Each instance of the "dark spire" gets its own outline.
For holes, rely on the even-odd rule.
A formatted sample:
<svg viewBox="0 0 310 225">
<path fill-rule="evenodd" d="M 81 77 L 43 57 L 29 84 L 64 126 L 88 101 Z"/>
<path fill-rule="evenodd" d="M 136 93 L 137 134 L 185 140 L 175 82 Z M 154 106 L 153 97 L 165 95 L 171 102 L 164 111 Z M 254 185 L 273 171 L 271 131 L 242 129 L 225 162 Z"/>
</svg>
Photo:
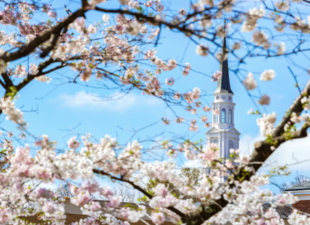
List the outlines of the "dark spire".
<svg viewBox="0 0 310 225">
<path fill-rule="evenodd" d="M 222 62 L 221 61 L 220 70 L 222 73 L 222 75 L 218 82 L 217 88 L 214 93 L 216 94 L 221 93 L 229 93 L 233 94 L 232 90 L 231 90 L 229 77 L 228 60 L 228 50 L 226 46 L 226 37 L 224 37 L 223 42 L 223 57 L 227 58 Z M 225 25 L 223 26 L 226 26 L 226 22 L 225 20 Z"/>
</svg>

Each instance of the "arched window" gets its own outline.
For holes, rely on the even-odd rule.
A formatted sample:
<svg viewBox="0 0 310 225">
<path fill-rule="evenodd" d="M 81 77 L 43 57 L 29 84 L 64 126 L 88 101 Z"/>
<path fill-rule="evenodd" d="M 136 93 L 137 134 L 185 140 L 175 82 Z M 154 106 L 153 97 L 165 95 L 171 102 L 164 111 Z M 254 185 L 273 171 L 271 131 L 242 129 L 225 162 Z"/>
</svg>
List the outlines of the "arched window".
<svg viewBox="0 0 310 225">
<path fill-rule="evenodd" d="M 218 139 L 216 138 L 212 138 L 211 141 L 211 143 L 217 144 L 218 143 Z"/>
<path fill-rule="evenodd" d="M 221 123 L 226 123 L 226 110 L 223 108 L 221 111 Z"/>
<path fill-rule="evenodd" d="M 232 123 L 232 111 L 233 110 L 229 109 L 229 123 Z"/>
<path fill-rule="evenodd" d="M 214 114 L 214 123 L 218 123 L 219 122 L 218 118 L 218 114 Z M 219 109 L 213 108 L 213 113 L 216 109 L 217 110 Z"/>
<path fill-rule="evenodd" d="M 229 140 L 229 150 L 232 149 L 234 149 L 234 145 L 233 140 Z"/>
</svg>

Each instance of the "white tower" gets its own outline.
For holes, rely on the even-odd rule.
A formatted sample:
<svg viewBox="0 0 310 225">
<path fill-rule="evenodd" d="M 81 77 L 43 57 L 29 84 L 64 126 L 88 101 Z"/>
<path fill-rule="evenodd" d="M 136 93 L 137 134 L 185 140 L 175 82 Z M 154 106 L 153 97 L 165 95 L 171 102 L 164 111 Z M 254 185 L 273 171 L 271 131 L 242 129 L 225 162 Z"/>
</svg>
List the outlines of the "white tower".
<svg viewBox="0 0 310 225">
<path fill-rule="evenodd" d="M 229 149 L 239 149 L 239 138 L 240 134 L 234 126 L 234 109 L 235 103 L 233 103 L 233 93 L 230 86 L 229 75 L 228 62 L 226 58 L 221 64 L 220 71 L 222 71 L 222 75 L 218 82 L 217 88 L 214 93 L 214 101 L 212 104 L 212 125 L 211 129 L 206 132 L 207 138 L 207 145 L 209 146 L 211 142 L 217 144 L 220 150 L 221 157 L 227 158 L 229 155 Z M 224 38 L 223 43 L 223 54 L 228 54 L 226 46 L 226 38 Z M 219 114 L 214 114 L 214 109 L 218 109 Z"/>
</svg>

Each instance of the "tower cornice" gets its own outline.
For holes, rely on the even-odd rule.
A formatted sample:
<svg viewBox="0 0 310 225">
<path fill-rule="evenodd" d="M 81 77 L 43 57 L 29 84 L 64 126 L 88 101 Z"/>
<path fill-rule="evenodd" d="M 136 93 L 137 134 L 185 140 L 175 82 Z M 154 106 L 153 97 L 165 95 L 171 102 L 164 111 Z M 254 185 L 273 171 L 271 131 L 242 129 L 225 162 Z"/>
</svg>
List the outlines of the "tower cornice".
<svg viewBox="0 0 310 225">
<path fill-rule="evenodd" d="M 216 105 L 220 105 L 218 104 L 223 105 L 231 105 L 235 106 L 236 104 L 232 102 L 215 102 L 211 103 L 212 106 Z"/>
</svg>

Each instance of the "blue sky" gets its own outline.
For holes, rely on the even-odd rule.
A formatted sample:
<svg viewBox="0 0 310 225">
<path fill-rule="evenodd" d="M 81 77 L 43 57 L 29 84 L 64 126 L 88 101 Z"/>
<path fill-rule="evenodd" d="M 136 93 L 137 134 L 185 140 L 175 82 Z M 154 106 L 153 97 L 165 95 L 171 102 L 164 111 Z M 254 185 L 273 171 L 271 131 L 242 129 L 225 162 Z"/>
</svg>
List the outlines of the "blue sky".
<svg viewBox="0 0 310 225">
<path fill-rule="evenodd" d="M 135 91 L 117 101 L 103 101 L 99 97 L 117 93 L 117 91 L 108 91 L 93 88 L 78 84 L 63 84 L 58 78 L 64 76 L 73 75 L 72 71 L 68 68 L 51 75 L 53 81 L 49 84 L 34 81 L 19 93 L 20 97 L 17 102 L 17 106 L 25 110 L 38 107 L 38 113 L 30 112 L 25 114 L 25 119 L 29 126 L 28 131 L 36 136 L 44 134 L 48 134 L 53 140 L 57 140 L 60 148 L 66 148 L 66 142 L 70 136 L 89 133 L 98 138 L 108 134 L 118 139 L 120 143 L 125 143 L 134 134 L 128 130 L 138 129 L 150 124 L 158 122 L 154 125 L 138 133 L 135 138 L 143 139 L 159 134 L 160 139 L 164 140 L 174 133 L 179 134 L 194 135 L 193 140 L 205 139 L 205 133 L 208 129 L 201 126 L 198 133 L 191 133 L 186 125 L 173 125 L 166 126 L 161 123 L 162 116 L 173 120 L 175 117 L 162 101 L 152 97 L 141 95 L 141 92 Z M 242 78 L 247 75 L 247 71 L 254 73 L 262 94 L 268 94 L 271 98 L 271 105 L 265 109 L 259 108 L 263 112 L 277 112 L 279 120 L 298 94 L 294 79 L 288 69 L 290 65 L 295 74 L 302 89 L 310 77 L 303 70 L 291 64 L 283 57 L 269 59 L 261 58 L 255 58 L 247 59 L 246 63 L 242 66 L 243 72 L 238 74 Z M 210 76 L 219 69 L 219 64 L 212 56 L 202 57 L 195 54 L 196 45 L 188 40 L 183 34 L 175 33 L 166 29 L 162 31 L 160 44 L 156 48 L 158 52 L 158 56 L 164 59 L 176 59 L 178 63 L 183 64 L 188 61 L 194 70 L 205 73 Z M 259 133 L 259 129 L 256 124 L 256 116 L 248 115 L 247 111 L 255 106 L 235 74 L 231 72 L 230 79 L 236 105 L 235 110 L 235 125 L 241 134 L 241 151 L 245 153 L 251 151 L 254 142 L 262 139 Z M 174 88 L 183 92 L 198 87 L 209 95 L 205 99 L 209 104 L 214 100 L 212 95 L 218 84 L 211 82 L 210 77 L 192 71 L 187 77 L 182 76 L 181 68 L 170 72 L 165 72 L 159 76 L 163 82 L 165 78 L 173 77 L 176 81 Z M 310 138 L 297 142 L 287 143 L 280 147 L 271 158 L 270 162 L 282 164 L 297 162 L 293 158 L 300 160 L 310 159 Z M 292 179 L 297 174 L 309 174 L 309 161 L 292 167 L 292 175 L 286 178 L 281 177 L 277 179 L 278 184 Z M 59 17 L 66 14 L 62 7 L 64 2 L 73 12 L 79 5 L 79 1 L 68 2 L 64 1 L 54 1 Z M 259 74 L 266 69 L 273 69 L 276 73 L 275 79 L 268 82 L 259 81 Z M 293 56 L 293 59 L 305 68 L 310 68 L 310 61 L 305 55 Z M 87 22 L 101 21 L 102 13 L 91 12 L 87 14 Z M 4 120 L 0 127 L 18 132 L 15 124 Z M 176 112 L 187 119 L 196 118 L 188 112 L 176 107 Z M 182 4 L 185 8 L 187 1 L 171 1 L 171 7 L 181 8 Z M 111 1 L 101 6 L 115 8 L 115 4 Z M 229 64 L 234 66 L 234 59 L 229 55 Z M 258 97 L 259 91 L 255 90 L 250 92 Z M 245 34 L 245 38 L 250 38 L 250 34 Z M 205 114 L 211 119 L 211 113 Z M 287 40 L 286 36 L 279 39 Z M 233 44 L 229 40 L 228 45 Z M 94 84 L 93 80 L 90 84 Z"/>
</svg>

